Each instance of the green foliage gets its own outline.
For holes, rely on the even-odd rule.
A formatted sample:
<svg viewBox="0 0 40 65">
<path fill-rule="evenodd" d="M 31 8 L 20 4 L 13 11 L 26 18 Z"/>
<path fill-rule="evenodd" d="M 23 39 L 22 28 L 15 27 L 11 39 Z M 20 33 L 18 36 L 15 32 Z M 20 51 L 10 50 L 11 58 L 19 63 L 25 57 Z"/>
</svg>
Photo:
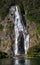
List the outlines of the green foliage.
<svg viewBox="0 0 40 65">
<path fill-rule="evenodd" d="M 27 17 L 30 21 L 31 22 L 35 22 L 36 24 L 37 31 L 40 36 L 40 0 L 27 0 L 27 4 L 25 1 L 26 5 L 25 6 L 27 10 Z"/>
<path fill-rule="evenodd" d="M 10 6 L 14 1 L 15 0 L 0 0 L 0 16 L 3 20 L 7 14 L 8 14 Z"/>
<path fill-rule="evenodd" d="M 0 31 L 2 31 L 4 27 L 1 23 L 0 26 Z"/>
<path fill-rule="evenodd" d="M 3 58 L 8 58 L 8 54 L 4 52 L 1 52 L 0 50 L 0 59 Z"/>
<path fill-rule="evenodd" d="M 8 9 L 7 5 L 4 5 L 0 10 L 0 15 L 3 20 L 4 18 L 7 14 L 8 13 Z"/>
<path fill-rule="evenodd" d="M 37 45 L 29 48 L 27 53 L 29 57 L 30 56 L 33 57 L 40 56 L 40 45 Z"/>
<path fill-rule="evenodd" d="M 40 21 L 40 0 L 28 0 L 27 4 L 28 16 L 31 20 L 38 21 Z"/>
</svg>

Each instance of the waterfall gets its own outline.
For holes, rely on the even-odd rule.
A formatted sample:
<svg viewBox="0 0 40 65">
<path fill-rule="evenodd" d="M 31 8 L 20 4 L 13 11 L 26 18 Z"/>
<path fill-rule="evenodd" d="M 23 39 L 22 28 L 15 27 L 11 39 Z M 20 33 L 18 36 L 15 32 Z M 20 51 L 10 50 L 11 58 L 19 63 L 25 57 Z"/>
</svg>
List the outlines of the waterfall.
<svg viewBox="0 0 40 65">
<path fill-rule="evenodd" d="M 21 40 L 17 40 L 19 39 L 23 39 L 21 41 L 24 41 L 20 43 L 20 44 L 24 43 L 24 47 L 23 47 L 25 51 L 25 54 L 27 54 L 27 51 L 29 47 L 29 35 L 26 29 L 24 23 L 23 25 L 23 21 L 18 9 L 18 6 L 12 6 L 10 10 L 11 12 L 12 19 L 14 23 L 15 36 L 15 42 L 14 51 L 15 55 L 20 55 L 20 52 L 18 51 L 20 51 L 18 47 L 19 42 L 17 42 Z M 21 38 L 23 37 L 24 39 Z M 22 47 L 21 46 L 21 48 L 22 48 Z"/>
</svg>

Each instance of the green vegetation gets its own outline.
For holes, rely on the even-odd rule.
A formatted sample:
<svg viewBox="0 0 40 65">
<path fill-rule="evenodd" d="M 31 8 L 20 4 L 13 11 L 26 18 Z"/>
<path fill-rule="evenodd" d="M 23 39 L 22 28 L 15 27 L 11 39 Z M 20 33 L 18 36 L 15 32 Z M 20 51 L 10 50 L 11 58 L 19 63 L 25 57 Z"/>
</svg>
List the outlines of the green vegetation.
<svg viewBox="0 0 40 65">
<path fill-rule="evenodd" d="M 27 53 L 28 57 L 36 57 L 40 56 L 40 45 L 35 45 L 37 46 L 34 46 L 30 48 L 29 48 Z"/>
<path fill-rule="evenodd" d="M 7 14 L 8 14 L 10 6 L 13 2 L 13 0 L 0 0 L 0 16 L 3 20 Z"/>
<path fill-rule="evenodd" d="M 37 30 L 37 31 L 40 37 L 40 22 L 38 22 L 37 24 L 36 22 Z"/>
<path fill-rule="evenodd" d="M 28 16 L 30 19 L 38 22 L 40 21 L 40 0 L 35 0 L 31 1 L 33 0 L 28 0 L 27 4 Z"/>
<path fill-rule="evenodd" d="M 0 0 L 0 17 L 3 18 L 5 17 L 8 11 L 8 7 L 4 0 Z"/>
<path fill-rule="evenodd" d="M 8 58 L 9 57 L 7 53 L 3 52 L 0 51 L 0 56 L 1 60 L 3 58 Z"/>
<path fill-rule="evenodd" d="M 27 17 L 30 21 L 31 22 L 35 22 L 37 27 L 37 31 L 40 36 L 40 0 L 35 0 L 31 1 L 33 0 L 28 0 L 27 3 Z"/>
<path fill-rule="evenodd" d="M 8 13 L 8 9 L 6 4 L 5 6 L 3 6 L 0 10 L 0 15 L 3 20 L 4 18 Z"/>
<path fill-rule="evenodd" d="M 1 23 L 0 26 L 0 31 L 2 31 L 4 27 Z"/>
</svg>

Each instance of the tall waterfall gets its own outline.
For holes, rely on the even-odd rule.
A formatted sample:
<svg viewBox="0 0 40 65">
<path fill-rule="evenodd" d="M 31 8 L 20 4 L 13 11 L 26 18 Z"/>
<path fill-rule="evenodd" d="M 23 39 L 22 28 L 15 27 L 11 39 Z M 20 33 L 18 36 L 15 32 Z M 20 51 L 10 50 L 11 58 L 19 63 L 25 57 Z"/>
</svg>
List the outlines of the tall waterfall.
<svg viewBox="0 0 40 65">
<path fill-rule="evenodd" d="M 19 55 L 22 54 L 18 51 L 21 51 L 19 49 L 20 45 L 18 48 L 19 42 L 21 46 L 23 43 L 24 45 L 20 48 L 25 48 L 24 49 L 25 52 L 23 53 L 27 54 L 27 51 L 29 47 L 29 35 L 26 28 L 24 24 L 21 16 L 18 9 L 18 6 L 12 6 L 10 10 L 11 12 L 12 19 L 14 23 L 15 36 L 15 40 L 14 53 L 15 55 Z M 21 38 L 21 43 L 20 41 Z M 23 47 L 23 46 L 24 46 L 25 47 Z"/>
</svg>

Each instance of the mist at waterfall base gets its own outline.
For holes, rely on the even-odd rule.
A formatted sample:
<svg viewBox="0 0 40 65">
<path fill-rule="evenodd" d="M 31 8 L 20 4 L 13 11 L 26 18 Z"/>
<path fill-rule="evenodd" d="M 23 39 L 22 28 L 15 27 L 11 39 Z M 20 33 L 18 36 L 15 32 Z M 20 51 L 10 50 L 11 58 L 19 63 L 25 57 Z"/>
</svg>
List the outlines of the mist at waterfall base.
<svg viewBox="0 0 40 65">
<path fill-rule="evenodd" d="M 13 50 L 14 48 L 14 52 L 15 56 L 18 55 L 23 54 L 27 54 L 27 51 L 29 47 L 29 35 L 27 30 L 22 19 L 22 17 L 19 11 L 18 6 L 12 6 L 10 9 L 10 15 L 12 20 L 14 24 L 15 37 L 15 41 L 14 44 L 15 42 L 14 46 Z"/>
</svg>

